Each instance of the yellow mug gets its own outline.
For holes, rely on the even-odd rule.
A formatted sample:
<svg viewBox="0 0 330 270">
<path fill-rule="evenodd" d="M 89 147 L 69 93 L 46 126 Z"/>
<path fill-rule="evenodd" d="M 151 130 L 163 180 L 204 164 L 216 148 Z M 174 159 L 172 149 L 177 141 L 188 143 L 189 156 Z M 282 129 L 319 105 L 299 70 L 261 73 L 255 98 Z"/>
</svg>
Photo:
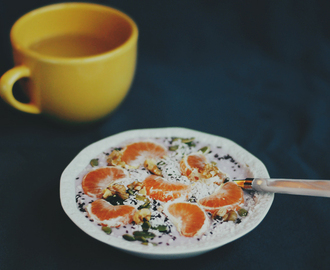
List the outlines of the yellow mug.
<svg viewBox="0 0 330 270">
<path fill-rule="evenodd" d="M 120 104 L 127 94 L 132 83 L 136 67 L 138 28 L 132 19 L 125 14 L 113 8 L 97 4 L 85 3 L 60 3 L 39 8 L 26 14 L 16 21 L 11 30 L 10 35 L 13 52 L 15 67 L 6 72 L 0 79 L 0 96 L 13 107 L 24 112 L 35 114 L 41 113 L 61 122 L 80 124 L 92 122 L 102 119 L 108 115 Z M 23 89 L 29 99 L 29 103 L 20 102 L 14 97 L 12 88 L 14 84 L 18 80 L 22 83 Z M 27 80 L 20 80 L 26 76 Z"/>
</svg>

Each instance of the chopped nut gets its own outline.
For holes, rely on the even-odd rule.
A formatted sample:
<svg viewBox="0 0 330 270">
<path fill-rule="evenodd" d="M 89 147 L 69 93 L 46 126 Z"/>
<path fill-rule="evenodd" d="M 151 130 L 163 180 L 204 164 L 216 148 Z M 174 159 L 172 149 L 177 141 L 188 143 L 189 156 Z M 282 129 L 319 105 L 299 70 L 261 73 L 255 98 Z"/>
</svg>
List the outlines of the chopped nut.
<svg viewBox="0 0 330 270">
<path fill-rule="evenodd" d="M 126 193 L 126 189 L 124 185 L 121 185 L 116 183 L 111 185 L 108 187 L 108 188 L 113 191 L 120 193 Z"/>
<path fill-rule="evenodd" d="M 217 219 L 219 218 L 223 219 L 223 217 L 227 214 L 227 210 L 226 207 L 222 207 L 220 208 L 219 209 L 219 210 L 213 213 L 212 217 L 213 219 Z"/>
<path fill-rule="evenodd" d="M 144 184 L 141 182 L 135 181 L 133 182 L 127 186 L 129 189 L 139 191 L 144 187 Z"/>
<path fill-rule="evenodd" d="M 139 194 L 144 195 L 146 195 L 147 194 L 145 186 L 141 189 L 140 188 Z"/>
<path fill-rule="evenodd" d="M 126 189 L 124 185 L 122 185 L 115 183 L 116 184 L 111 184 L 104 192 L 103 197 L 106 198 L 110 196 L 117 195 L 122 199 L 124 200 L 128 199 L 129 195 L 126 191 Z"/>
<path fill-rule="evenodd" d="M 226 213 L 224 217 L 223 215 L 223 221 L 236 221 L 238 217 L 236 212 L 232 210 L 230 210 L 227 214 Z"/>
<path fill-rule="evenodd" d="M 220 181 L 215 181 L 214 183 L 220 186 L 227 177 L 227 175 L 219 170 L 217 166 L 216 162 L 209 162 L 211 163 L 206 163 L 203 168 L 198 170 L 198 171 L 204 179 L 208 179 L 213 177 L 218 176 Z"/>
<path fill-rule="evenodd" d="M 123 153 L 122 151 L 117 150 L 113 150 L 107 159 L 108 165 L 111 166 L 120 166 L 124 168 L 125 168 L 126 164 L 125 162 L 121 160 Z"/>
<path fill-rule="evenodd" d="M 200 173 L 204 176 L 202 177 L 209 178 L 216 176 L 219 172 L 220 172 L 217 166 L 215 165 L 217 164 L 211 163 L 207 163 L 200 171 Z"/>
<path fill-rule="evenodd" d="M 152 173 L 159 176 L 162 176 L 162 172 L 161 171 L 157 166 L 156 161 L 153 159 L 146 159 L 144 163 L 145 168 L 149 170 Z"/>
<path fill-rule="evenodd" d="M 103 192 L 103 197 L 104 199 L 108 198 L 108 197 L 113 195 L 113 194 L 109 189 L 105 189 Z"/>
<path fill-rule="evenodd" d="M 138 182 L 134 187 L 133 189 L 137 191 L 140 191 L 144 186 L 142 182 Z"/>
<path fill-rule="evenodd" d="M 133 217 L 133 221 L 137 224 L 140 224 L 144 222 L 145 221 L 149 221 L 151 217 L 151 212 L 150 210 L 146 208 L 142 208 L 141 210 L 136 211 Z"/>
<path fill-rule="evenodd" d="M 139 181 L 135 181 L 127 185 L 128 188 L 132 190 L 133 190 L 135 186 L 138 182 Z"/>
</svg>

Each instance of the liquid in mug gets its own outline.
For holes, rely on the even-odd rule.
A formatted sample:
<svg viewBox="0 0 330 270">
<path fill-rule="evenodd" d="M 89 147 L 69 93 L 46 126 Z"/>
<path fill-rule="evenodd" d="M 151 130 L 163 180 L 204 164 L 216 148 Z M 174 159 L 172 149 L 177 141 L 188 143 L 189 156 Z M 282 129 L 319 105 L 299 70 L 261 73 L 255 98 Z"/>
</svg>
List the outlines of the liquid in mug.
<svg viewBox="0 0 330 270">
<path fill-rule="evenodd" d="M 119 42 L 110 38 L 105 38 L 88 35 L 64 35 L 47 38 L 37 42 L 28 47 L 32 50 L 41 54 L 53 57 L 64 57 L 69 58 L 82 57 L 86 57 L 104 53 L 113 49 L 120 45 Z"/>
</svg>

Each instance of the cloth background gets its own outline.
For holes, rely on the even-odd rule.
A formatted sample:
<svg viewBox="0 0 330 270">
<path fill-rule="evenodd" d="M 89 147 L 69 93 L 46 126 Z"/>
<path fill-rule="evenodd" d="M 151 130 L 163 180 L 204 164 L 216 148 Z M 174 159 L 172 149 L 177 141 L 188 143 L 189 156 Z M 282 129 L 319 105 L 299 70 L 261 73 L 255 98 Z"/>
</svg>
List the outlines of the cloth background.
<svg viewBox="0 0 330 270">
<path fill-rule="evenodd" d="M 59 198 L 59 179 L 67 164 L 87 145 L 116 133 L 133 129 L 163 127 L 185 127 L 229 138 L 263 161 L 271 177 L 290 178 L 330 179 L 330 125 L 329 121 L 330 113 L 330 2 L 317 0 L 256 1 L 186 0 L 175 1 L 171 0 L 109 0 L 95 2 L 118 8 L 132 17 L 138 25 L 140 33 L 137 70 L 133 84 L 128 96 L 115 113 L 102 122 L 88 128 L 72 129 L 62 127 L 39 116 L 20 113 L 0 101 L 0 210 L 0 269 L 182 269 L 319 269 L 329 269 L 330 261 L 330 200 L 326 198 L 277 194 L 269 213 L 258 227 L 240 239 L 200 256 L 187 259 L 168 261 L 149 260 L 127 255 L 90 237 L 73 224 L 62 209 Z M 10 26 L 21 16 L 32 9 L 56 2 L 44 0 L 32 1 L 0 0 L 0 74 L 13 67 L 9 37 Z"/>
</svg>

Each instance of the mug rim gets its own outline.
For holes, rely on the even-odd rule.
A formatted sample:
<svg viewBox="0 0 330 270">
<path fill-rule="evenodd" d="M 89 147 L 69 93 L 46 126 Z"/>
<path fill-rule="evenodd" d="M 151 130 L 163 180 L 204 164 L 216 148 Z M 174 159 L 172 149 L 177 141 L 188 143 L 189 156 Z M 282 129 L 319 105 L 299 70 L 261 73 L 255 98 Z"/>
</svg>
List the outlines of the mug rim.
<svg viewBox="0 0 330 270">
<path fill-rule="evenodd" d="M 136 24 L 132 18 L 123 12 L 117 9 L 104 5 L 92 3 L 78 2 L 68 2 L 66 3 L 58 3 L 44 6 L 33 10 L 25 14 L 18 19 L 13 25 L 10 32 L 10 38 L 12 46 L 17 50 L 24 54 L 38 59 L 46 62 L 59 63 L 91 62 L 100 60 L 108 57 L 112 57 L 118 54 L 125 52 L 128 48 L 132 46 L 137 42 L 138 36 L 138 28 Z M 118 15 L 129 23 L 132 29 L 131 33 L 127 40 L 117 47 L 111 50 L 98 54 L 88 56 L 78 57 L 58 57 L 50 56 L 36 52 L 26 47 L 21 45 L 18 39 L 15 35 L 16 28 L 26 20 L 31 17 L 36 15 L 47 11 L 67 8 L 68 7 L 85 7 L 92 8 L 95 10 L 108 10 L 113 12 Z"/>
</svg>

